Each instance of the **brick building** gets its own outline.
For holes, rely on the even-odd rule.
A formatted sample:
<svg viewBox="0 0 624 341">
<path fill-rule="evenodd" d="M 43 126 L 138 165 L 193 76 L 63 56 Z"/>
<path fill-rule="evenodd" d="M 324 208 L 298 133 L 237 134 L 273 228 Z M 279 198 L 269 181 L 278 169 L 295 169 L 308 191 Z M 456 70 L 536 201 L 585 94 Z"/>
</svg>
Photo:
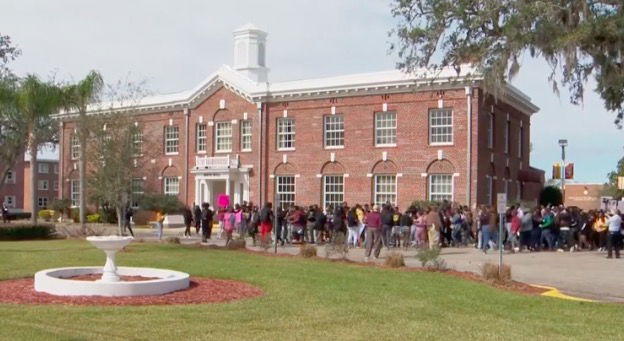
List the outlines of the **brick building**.
<svg viewBox="0 0 624 341">
<path fill-rule="evenodd" d="M 480 76 L 467 65 L 458 73 L 451 69 L 411 76 L 396 70 L 317 79 L 269 83 L 265 57 L 267 34 L 250 24 L 234 31 L 234 66 L 223 66 L 194 89 L 176 94 L 146 98 L 136 106 L 120 109 L 132 116 L 143 134 L 138 134 L 136 143 L 141 144 L 143 136 L 152 136 L 157 140 L 159 156 L 149 160 L 155 171 L 138 172 L 133 184 L 135 193 L 155 192 L 176 195 L 185 203 L 214 202 L 218 194 L 227 192 L 236 203 L 244 200 L 256 202 L 273 201 L 277 194 L 281 203 L 316 204 L 326 205 L 339 202 L 393 202 L 404 208 L 414 200 L 451 200 L 470 205 L 495 203 L 497 192 L 506 192 L 511 200 L 535 200 L 543 181 L 543 172 L 529 167 L 531 117 L 538 109 L 525 94 L 510 85 L 505 86 L 497 100 L 482 89 Z M 80 151 L 71 116 L 61 116 L 61 145 L 60 149 L 62 196 L 78 203 L 77 159 Z"/>
<path fill-rule="evenodd" d="M 31 202 L 30 163 L 30 159 L 28 155 L 24 157 L 20 157 L 5 179 L 5 183 L 0 192 L 0 197 L 10 210 L 14 212 L 32 212 Z M 36 196 L 37 196 L 36 213 L 41 209 L 48 208 L 52 200 L 59 197 L 59 161 L 54 159 L 38 159 L 38 180 Z"/>
</svg>

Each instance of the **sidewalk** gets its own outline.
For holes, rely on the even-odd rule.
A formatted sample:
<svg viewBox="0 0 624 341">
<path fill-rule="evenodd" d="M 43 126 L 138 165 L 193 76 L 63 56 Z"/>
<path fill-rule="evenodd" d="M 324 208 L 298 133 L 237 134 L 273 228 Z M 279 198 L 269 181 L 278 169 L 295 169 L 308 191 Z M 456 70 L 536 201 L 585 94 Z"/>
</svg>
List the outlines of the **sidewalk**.
<svg viewBox="0 0 624 341">
<path fill-rule="evenodd" d="M 573 253 L 546 252 L 530 253 L 526 252 L 513 254 L 505 253 L 502 261 L 512 267 L 512 278 L 517 281 L 554 287 L 569 295 L 604 301 L 620 302 L 624 303 L 624 259 L 606 259 L 606 252 L 585 251 Z M 498 252 L 491 252 L 484 254 L 471 246 L 462 248 L 442 248 L 442 257 L 450 269 L 480 273 L 480 267 L 487 262 L 498 264 Z M 169 236 L 175 236 L 180 238 L 181 243 L 186 244 L 199 243 L 201 238 L 193 233 L 192 237 L 188 239 L 183 237 L 183 228 L 165 229 L 165 238 Z M 406 251 L 402 249 L 391 249 L 404 254 L 406 265 L 410 267 L 419 267 L 420 263 L 415 258 L 416 252 L 413 248 Z M 347 256 L 349 260 L 361 262 L 364 260 L 364 248 L 355 248 L 350 250 Z M 137 238 L 142 238 L 148 240 L 156 240 L 155 233 L 147 229 L 138 229 L 135 233 Z M 283 253 L 295 255 L 299 253 L 299 245 L 278 247 L 278 253 Z M 224 246 L 225 240 L 216 240 L 216 231 L 213 231 L 212 238 L 207 244 L 212 245 Z M 323 246 L 318 246 L 318 256 L 325 257 L 325 251 Z M 260 251 L 260 247 L 251 247 L 251 239 L 247 238 L 247 248 Z M 387 250 L 383 248 L 380 258 L 377 262 L 383 263 Z"/>
</svg>

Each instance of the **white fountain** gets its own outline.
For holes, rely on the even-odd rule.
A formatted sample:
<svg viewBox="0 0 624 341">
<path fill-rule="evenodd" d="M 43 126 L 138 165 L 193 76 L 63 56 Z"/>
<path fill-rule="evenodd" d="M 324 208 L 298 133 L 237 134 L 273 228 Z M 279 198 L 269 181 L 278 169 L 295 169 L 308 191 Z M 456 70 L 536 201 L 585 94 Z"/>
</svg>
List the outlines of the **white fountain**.
<svg viewBox="0 0 624 341">
<path fill-rule="evenodd" d="M 134 296 L 159 295 L 188 288 L 190 281 L 187 273 L 164 269 L 128 267 L 117 267 L 115 261 L 115 254 L 132 241 L 132 237 L 109 236 L 87 237 L 88 241 L 106 254 L 106 262 L 104 267 L 72 267 L 49 269 L 36 272 L 34 282 L 35 290 L 55 295 L 72 296 Z M 95 281 L 81 280 L 73 280 L 72 277 L 93 274 L 102 274 L 101 278 Z M 139 276 L 151 279 L 134 281 L 123 281 L 119 276 Z"/>
</svg>

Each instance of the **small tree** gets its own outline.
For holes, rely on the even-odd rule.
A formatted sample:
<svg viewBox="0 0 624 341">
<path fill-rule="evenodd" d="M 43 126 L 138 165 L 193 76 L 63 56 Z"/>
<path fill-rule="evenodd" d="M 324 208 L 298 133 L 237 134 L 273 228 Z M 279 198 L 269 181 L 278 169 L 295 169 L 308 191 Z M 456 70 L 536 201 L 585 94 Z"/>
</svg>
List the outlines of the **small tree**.
<svg viewBox="0 0 624 341">
<path fill-rule="evenodd" d="M 610 196 L 616 199 L 621 199 L 624 195 L 624 190 L 618 189 L 618 177 L 624 176 L 624 157 L 618 161 L 616 169 L 607 175 L 608 181 L 605 185 L 603 189 L 602 194 L 606 196 Z"/>
<path fill-rule="evenodd" d="M 159 211 L 167 214 L 180 212 L 184 205 L 180 202 L 176 196 L 155 194 L 157 195 L 145 195 L 139 200 L 140 206 L 144 209 L 154 211 Z"/>
<path fill-rule="evenodd" d="M 540 193 L 540 205 L 546 206 L 550 205 L 555 206 L 563 204 L 563 196 L 561 191 L 558 187 L 552 186 L 544 187 Z"/>
</svg>

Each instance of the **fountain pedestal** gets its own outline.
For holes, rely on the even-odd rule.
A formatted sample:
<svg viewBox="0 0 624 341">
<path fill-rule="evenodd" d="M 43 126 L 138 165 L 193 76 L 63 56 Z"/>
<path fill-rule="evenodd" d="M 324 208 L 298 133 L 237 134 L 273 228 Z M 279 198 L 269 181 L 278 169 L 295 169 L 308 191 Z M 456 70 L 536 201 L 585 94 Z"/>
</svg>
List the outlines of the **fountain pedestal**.
<svg viewBox="0 0 624 341">
<path fill-rule="evenodd" d="M 98 281 L 107 282 L 118 282 L 120 279 L 117 273 L 117 267 L 115 263 L 115 256 L 117 252 L 130 243 L 134 239 L 131 237 L 105 236 L 91 236 L 86 239 L 96 247 L 101 250 L 106 254 L 106 261 L 101 279 Z"/>
</svg>

